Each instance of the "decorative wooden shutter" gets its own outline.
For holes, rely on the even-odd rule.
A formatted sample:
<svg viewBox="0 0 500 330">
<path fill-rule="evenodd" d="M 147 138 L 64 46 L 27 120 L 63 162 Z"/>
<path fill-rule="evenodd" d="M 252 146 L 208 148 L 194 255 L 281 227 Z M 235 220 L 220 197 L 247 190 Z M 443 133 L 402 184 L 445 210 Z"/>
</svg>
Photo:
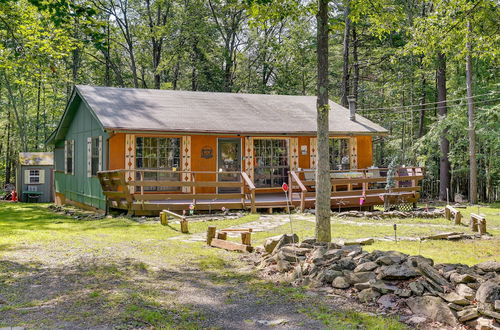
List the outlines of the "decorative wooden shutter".
<svg viewBox="0 0 500 330">
<path fill-rule="evenodd" d="M 126 134 L 125 141 L 125 169 L 128 170 L 134 170 L 135 168 L 135 135 L 133 134 Z M 132 171 L 128 171 L 125 173 L 125 177 L 127 181 L 132 181 L 134 178 L 134 173 L 136 173 Z M 135 192 L 135 187 L 129 187 L 130 194 Z"/>
<path fill-rule="evenodd" d="M 310 158 L 310 167 L 311 169 L 315 169 L 316 168 L 317 154 L 317 138 L 315 137 L 311 137 L 310 140 L 310 146 L 309 150 Z"/>
<path fill-rule="evenodd" d="M 64 142 L 64 173 L 67 174 L 68 172 L 67 164 L 68 150 L 68 142 L 66 139 Z"/>
<path fill-rule="evenodd" d="M 181 171 L 191 171 L 191 136 L 183 136 L 181 146 L 182 144 L 181 154 L 182 156 Z M 182 173 L 181 180 L 181 181 L 186 182 L 192 181 L 191 180 L 191 174 L 189 173 Z M 191 191 L 191 187 L 182 187 L 182 191 L 188 193 Z"/>
<path fill-rule="evenodd" d="M 92 175 L 92 137 L 88 137 L 87 140 L 87 177 L 91 177 Z"/>
<path fill-rule="evenodd" d="M 30 170 L 25 170 L 24 173 L 24 183 L 26 184 L 30 184 Z"/>
<path fill-rule="evenodd" d="M 351 137 L 349 140 L 350 160 L 350 165 L 351 169 L 357 169 L 357 141 L 356 137 Z"/>
<path fill-rule="evenodd" d="M 71 174 L 75 174 L 75 140 L 71 140 L 71 152 L 72 166 L 72 170 Z"/>
<path fill-rule="evenodd" d="M 298 139 L 297 137 L 293 137 L 289 139 L 290 147 L 290 169 L 293 171 L 297 170 L 299 166 L 299 146 Z"/>
<path fill-rule="evenodd" d="M 254 141 L 253 137 L 245 137 L 245 171 L 249 177 L 253 182 L 254 179 Z"/>
<path fill-rule="evenodd" d="M 45 182 L 45 170 L 41 169 L 39 171 L 39 182 L 40 184 L 44 184 Z"/>
<path fill-rule="evenodd" d="M 102 136 L 99 136 L 98 153 L 99 156 L 98 161 L 98 171 L 102 171 L 103 169 L 103 147 L 102 149 L 103 140 Z"/>
</svg>

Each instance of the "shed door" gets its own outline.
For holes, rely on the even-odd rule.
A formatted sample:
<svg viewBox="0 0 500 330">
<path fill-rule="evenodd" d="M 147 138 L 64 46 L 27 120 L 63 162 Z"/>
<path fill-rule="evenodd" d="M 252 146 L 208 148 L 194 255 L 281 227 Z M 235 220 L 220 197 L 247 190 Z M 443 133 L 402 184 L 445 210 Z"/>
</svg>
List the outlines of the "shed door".
<svg viewBox="0 0 500 330">
<path fill-rule="evenodd" d="M 218 177 L 218 182 L 239 182 L 241 174 L 241 139 L 227 138 L 218 138 L 218 154 L 217 167 L 219 172 Z M 237 187 L 222 187 L 218 189 L 218 193 L 240 192 L 241 189 Z"/>
</svg>

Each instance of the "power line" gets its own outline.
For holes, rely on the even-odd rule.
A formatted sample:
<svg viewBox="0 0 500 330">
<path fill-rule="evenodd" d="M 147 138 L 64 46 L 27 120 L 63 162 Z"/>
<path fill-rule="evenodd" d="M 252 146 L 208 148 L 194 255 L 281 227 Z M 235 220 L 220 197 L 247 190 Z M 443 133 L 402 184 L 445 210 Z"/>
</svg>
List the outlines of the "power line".
<svg viewBox="0 0 500 330">
<path fill-rule="evenodd" d="M 465 100 L 469 99 L 469 97 L 462 97 L 464 98 L 460 98 L 442 101 L 437 102 L 433 102 L 421 104 L 416 104 L 401 106 L 388 107 L 372 108 L 365 108 L 357 109 L 357 111 L 367 111 L 384 110 L 388 110 L 406 108 L 416 107 L 420 107 L 430 105 L 434 105 L 441 104 L 445 102 L 453 102 Z M 475 95 L 470 98 L 473 98 L 492 95 L 496 93 L 499 93 L 499 91 L 494 91 L 484 94 Z"/>
</svg>

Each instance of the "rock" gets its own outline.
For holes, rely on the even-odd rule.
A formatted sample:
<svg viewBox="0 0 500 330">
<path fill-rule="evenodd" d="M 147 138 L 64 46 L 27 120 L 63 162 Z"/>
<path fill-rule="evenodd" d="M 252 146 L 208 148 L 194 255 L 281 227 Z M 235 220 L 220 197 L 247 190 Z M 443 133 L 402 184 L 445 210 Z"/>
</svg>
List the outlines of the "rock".
<svg viewBox="0 0 500 330">
<path fill-rule="evenodd" d="M 324 256 L 326 251 L 327 251 L 325 247 L 318 247 L 314 249 L 309 258 L 309 260 L 313 262 L 315 264 L 321 264 L 325 260 Z"/>
<path fill-rule="evenodd" d="M 500 300 L 495 300 L 494 305 L 494 307 L 495 311 L 499 311 L 500 309 Z"/>
<path fill-rule="evenodd" d="M 281 249 L 281 251 L 284 253 L 292 254 L 298 256 L 304 256 L 312 250 L 305 248 L 301 248 L 297 246 L 286 246 Z"/>
<path fill-rule="evenodd" d="M 345 289 L 349 288 L 350 284 L 347 281 L 345 277 L 341 276 L 337 277 L 332 281 L 332 287 L 340 289 Z"/>
<path fill-rule="evenodd" d="M 354 284 L 354 288 L 359 291 L 362 291 L 371 287 L 369 283 L 367 282 L 363 283 L 358 283 Z"/>
<path fill-rule="evenodd" d="M 500 321 L 500 313 L 489 310 L 485 310 L 484 309 L 480 310 L 480 313 L 486 316 L 496 319 L 498 321 Z"/>
<path fill-rule="evenodd" d="M 395 308 L 397 305 L 397 296 L 393 294 L 384 294 L 386 295 L 382 295 L 376 302 L 384 308 L 389 309 Z"/>
<path fill-rule="evenodd" d="M 438 271 L 432 267 L 429 263 L 425 262 L 417 262 L 417 266 L 419 270 L 422 274 L 423 275 L 431 280 L 435 283 L 441 286 L 446 286 L 444 287 L 450 286 L 450 284 L 444 277 L 440 275 Z"/>
<path fill-rule="evenodd" d="M 360 238 L 362 239 L 357 239 L 353 241 L 344 241 L 343 244 L 344 246 L 355 245 L 370 245 L 374 243 L 374 239 L 372 238 Z"/>
<path fill-rule="evenodd" d="M 381 294 L 378 292 L 370 288 L 367 288 L 358 293 L 358 299 L 363 302 L 372 302 L 376 300 Z"/>
<path fill-rule="evenodd" d="M 462 322 L 468 321 L 475 318 L 479 317 L 480 315 L 477 309 L 478 308 L 469 308 L 461 311 L 458 311 L 457 314 L 459 321 Z"/>
<path fill-rule="evenodd" d="M 374 262 L 367 262 L 365 263 L 359 264 L 354 270 L 354 272 L 366 272 L 371 271 L 378 267 L 378 264 Z"/>
<path fill-rule="evenodd" d="M 283 319 L 279 319 L 275 320 L 257 320 L 256 323 L 262 326 L 265 326 L 270 327 L 280 325 L 288 322 L 287 320 Z"/>
<path fill-rule="evenodd" d="M 408 289 L 397 289 L 395 292 L 395 294 L 401 297 L 406 298 L 410 297 L 412 294 L 412 290 Z"/>
<path fill-rule="evenodd" d="M 409 285 L 410 290 L 415 294 L 415 295 L 420 296 L 424 293 L 425 289 L 423 285 L 418 281 L 414 281 L 416 282 L 411 282 Z"/>
<path fill-rule="evenodd" d="M 336 277 L 341 276 L 344 274 L 340 271 L 338 271 L 330 269 L 325 269 L 327 270 L 320 271 L 318 274 L 318 279 L 326 283 L 331 283 Z"/>
<path fill-rule="evenodd" d="M 348 282 L 352 284 L 361 283 L 365 283 L 376 278 L 376 274 L 373 272 L 359 272 L 357 273 L 353 272 L 345 275 L 347 279 Z"/>
<path fill-rule="evenodd" d="M 279 272 L 284 272 L 288 271 L 292 269 L 291 263 L 285 260 L 279 260 L 277 263 L 277 267 Z"/>
<path fill-rule="evenodd" d="M 328 260 L 337 260 L 343 255 L 344 251 L 340 249 L 331 249 L 327 250 L 323 257 Z"/>
<path fill-rule="evenodd" d="M 500 282 L 499 280 L 491 279 L 481 284 L 476 293 L 476 300 L 483 303 L 487 302 L 492 303 L 497 300 L 500 300 Z"/>
<path fill-rule="evenodd" d="M 406 303 L 411 310 L 415 314 L 420 314 L 425 316 L 434 321 L 442 322 L 451 326 L 457 326 L 457 320 L 455 316 L 449 307 L 443 302 L 441 298 L 437 297 L 427 296 L 421 297 L 413 297 L 406 300 Z"/>
<path fill-rule="evenodd" d="M 345 245 L 341 247 L 341 251 L 342 250 L 345 252 L 349 253 L 353 251 L 357 251 L 361 252 L 362 250 L 361 246 L 359 245 Z"/>
<path fill-rule="evenodd" d="M 475 291 L 468 286 L 464 284 L 458 284 L 455 289 L 458 295 L 462 296 L 470 300 L 474 299 L 475 295 Z"/>
<path fill-rule="evenodd" d="M 493 319 L 488 318 L 484 317 L 480 317 L 476 319 L 468 322 L 465 324 L 470 327 L 477 330 L 483 330 L 500 329 L 500 327 L 497 322 Z"/>
<path fill-rule="evenodd" d="M 459 274 L 455 272 L 451 274 L 449 278 L 451 282 L 455 284 L 462 283 L 470 283 L 475 282 L 478 280 L 476 278 L 471 275 L 467 274 Z"/>
<path fill-rule="evenodd" d="M 451 303 L 453 303 L 459 305 L 466 305 L 470 304 L 470 301 L 456 293 L 457 292 L 450 292 L 448 293 L 439 295 L 443 298 L 443 299 Z"/>
<path fill-rule="evenodd" d="M 344 257 L 346 258 L 342 258 L 335 262 L 335 263 L 331 268 L 333 269 L 342 271 L 343 270 L 353 270 L 356 266 L 356 265 L 352 258 L 348 257 Z"/>
<path fill-rule="evenodd" d="M 307 238 L 303 240 L 302 243 L 305 243 L 311 245 L 313 245 L 318 241 L 314 238 Z"/>
<path fill-rule="evenodd" d="M 381 265 L 391 265 L 395 263 L 399 263 L 401 260 L 400 258 L 394 257 L 388 255 L 384 255 L 376 259 L 375 262 L 376 262 Z"/>
<path fill-rule="evenodd" d="M 370 282 L 371 287 L 375 290 L 383 294 L 386 294 L 392 292 L 394 292 L 399 288 L 393 285 L 390 285 L 380 280 L 375 280 L 377 281 Z"/>
<path fill-rule="evenodd" d="M 272 237 L 267 238 L 264 244 L 264 247 L 267 253 L 272 253 L 278 244 L 279 242 L 281 246 L 295 242 L 298 242 L 298 236 L 295 234 L 291 235 L 287 234 L 283 234 L 285 235 L 280 235 Z"/>
<path fill-rule="evenodd" d="M 432 266 L 434 263 L 432 259 L 418 255 L 416 256 L 412 256 L 408 257 L 408 262 L 411 266 L 415 267 L 420 263 L 426 263 Z"/>
<path fill-rule="evenodd" d="M 426 322 L 427 319 L 425 317 L 417 316 L 416 315 L 411 317 L 405 321 L 406 323 L 412 325 L 417 325 Z"/>
<path fill-rule="evenodd" d="M 380 279 L 393 280 L 398 280 L 407 279 L 415 277 L 419 275 L 414 269 L 405 264 L 398 265 L 397 263 L 392 265 L 383 267 L 379 277 Z"/>
<path fill-rule="evenodd" d="M 482 271 L 489 272 L 500 272 L 500 262 L 494 261 L 490 260 L 492 261 L 488 261 L 475 265 L 475 267 L 482 270 Z"/>
<path fill-rule="evenodd" d="M 464 309 L 464 306 L 461 306 L 456 304 L 450 303 L 448 303 L 448 306 L 452 309 L 456 311 L 460 311 Z"/>
</svg>

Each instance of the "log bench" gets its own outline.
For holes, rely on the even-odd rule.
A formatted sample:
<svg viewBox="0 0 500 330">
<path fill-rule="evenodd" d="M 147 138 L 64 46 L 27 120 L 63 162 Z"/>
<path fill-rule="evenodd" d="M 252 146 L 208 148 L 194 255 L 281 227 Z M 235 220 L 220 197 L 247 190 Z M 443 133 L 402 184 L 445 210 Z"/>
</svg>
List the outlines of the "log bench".
<svg viewBox="0 0 500 330">
<path fill-rule="evenodd" d="M 462 215 L 460 211 L 449 205 L 448 204 L 445 208 L 445 216 L 447 220 L 451 220 L 452 216 L 453 217 L 455 225 L 460 225 L 461 223 Z"/>
<path fill-rule="evenodd" d="M 478 232 L 482 235 L 486 234 L 486 219 L 484 215 L 479 215 L 471 212 L 470 216 L 470 220 L 469 224 L 470 228 L 473 232 Z"/>
<path fill-rule="evenodd" d="M 251 245 L 251 238 L 252 228 L 233 229 L 231 228 L 227 229 L 223 229 L 218 232 L 215 226 L 209 226 L 207 230 L 207 245 L 224 249 L 232 251 L 236 251 L 249 252 L 253 251 L 253 247 Z M 232 242 L 227 240 L 227 236 L 228 232 L 240 232 L 241 236 L 241 243 Z"/>
<path fill-rule="evenodd" d="M 180 224 L 182 234 L 183 233 L 187 233 L 189 232 L 188 225 L 188 220 L 183 216 L 169 210 L 162 210 L 160 213 L 160 223 L 163 225 L 168 225 L 169 216 L 172 217 L 180 219 Z"/>
</svg>

